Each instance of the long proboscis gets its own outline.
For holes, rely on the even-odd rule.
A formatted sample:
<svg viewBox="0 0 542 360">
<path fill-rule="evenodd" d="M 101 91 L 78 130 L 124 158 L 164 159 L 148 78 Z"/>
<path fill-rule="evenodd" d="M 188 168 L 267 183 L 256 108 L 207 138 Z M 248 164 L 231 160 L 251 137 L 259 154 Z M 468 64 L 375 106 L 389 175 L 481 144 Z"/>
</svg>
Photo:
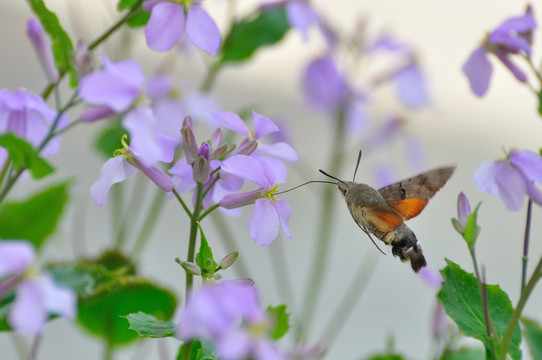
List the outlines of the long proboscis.
<svg viewBox="0 0 542 360">
<path fill-rule="evenodd" d="M 296 186 L 287 190 L 275 193 L 275 195 L 278 195 L 286 193 L 291 191 L 308 184 L 313 183 L 324 183 L 336 185 L 336 183 L 334 182 L 329 181 L 313 180 L 314 181 L 309 181 L 302 184 Z"/>
</svg>

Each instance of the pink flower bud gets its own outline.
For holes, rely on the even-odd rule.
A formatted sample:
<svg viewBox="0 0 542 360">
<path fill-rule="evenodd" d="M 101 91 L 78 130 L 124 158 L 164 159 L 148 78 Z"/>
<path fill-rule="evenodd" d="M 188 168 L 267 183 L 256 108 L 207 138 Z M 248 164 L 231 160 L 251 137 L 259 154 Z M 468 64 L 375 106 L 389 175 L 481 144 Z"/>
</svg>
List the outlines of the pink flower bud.
<svg viewBox="0 0 542 360">
<path fill-rule="evenodd" d="M 51 48 L 44 30 L 39 22 L 32 18 L 27 21 L 27 33 L 31 40 L 39 60 L 49 81 L 53 82 L 57 82 L 59 78 L 59 74 L 55 64 Z"/>
</svg>

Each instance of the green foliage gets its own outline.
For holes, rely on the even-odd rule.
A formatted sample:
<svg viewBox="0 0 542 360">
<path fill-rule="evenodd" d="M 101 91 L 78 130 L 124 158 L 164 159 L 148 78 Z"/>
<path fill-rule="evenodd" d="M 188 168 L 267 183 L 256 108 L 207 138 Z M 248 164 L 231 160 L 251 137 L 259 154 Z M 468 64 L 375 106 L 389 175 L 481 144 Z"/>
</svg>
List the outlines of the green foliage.
<svg viewBox="0 0 542 360">
<path fill-rule="evenodd" d="M 183 360 L 183 355 L 184 347 L 188 345 L 190 346 L 190 355 L 189 360 L 218 360 L 218 356 L 215 352 L 213 343 L 209 341 L 205 340 L 201 340 L 197 339 L 198 340 L 194 340 L 188 344 L 184 344 L 180 347 L 176 360 Z"/>
<path fill-rule="evenodd" d="M 290 327 L 289 322 L 289 318 L 290 314 L 286 312 L 286 305 L 279 305 L 281 306 L 273 307 L 269 306 L 267 309 L 267 313 L 275 318 L 274 326 L 271 332 L 271 338 L 275 341 L 281 338 L 288 332 Z"/>
<path fill-rule="evenodd" d="M 487 335 L 484 317 L 484 309 L 477 280 L 472 274 L 468 273 L 450 260 L 446 260 L 448 265 L 441 271 L 445 280 L 437 297 L 447 313 L 454 321 L 465 335 L 481 340 L 487 348 L 491 345 Z M 486 285 L 489 313 L 498 336 L 501 339 L 506 330 L 514 309 L 508 296 L 498 285 Z M 519 347 L 521 340 L 521 332 L 516 327 L 508 352 L 513 359 L 517 360 L 521 359 L 521 351 Z"/>
<path fill-rule="evenodd" d="M 140 27 L 146 25 L 150 17 L 150 12 L 146 11 L 142 9 L 142 5 L 143 4 L 139 3 L 127 20 L 127 25 L 131 27 Z M 137 4 L 139 0 L 120 0 L 116 8 L 120 11 L 133 8 Z"/>
<path fill-rule="evenodd" d="M 0 146 L 6 149 L 13 163 L 13 167 L 16 169 L 23 167 L 28 169 L 32 177 L 36 179 L 40 179 L 54 172 L 53 167 L 46 161 L 40 157 L 36 149 L 33 148 L 32 145 L 25 140 L 16 136 L 11 133 L 0 135 Z"/>
<path fill-rule="evenodd" d="M 111 121 L 110 125 L 103 129 L 99 134 L 95 141 L 94 145 L 97 150 L 101 154 L 106 158 L 109 158 L 113 156 L 114 152 L 122 147 L 121 139 L 127 132 L 122 126 L 120 120 L 116 121 Z"/>
<path fill-rule="evenodd" d="M 176 329 L 176 325 L 172 322 L 159 320 L 152 315 L 141 312 L 126 315 L 125 317 L 128 321 L 130 325 L 129 328 L 137 332 L 139 336 L 146 337 L 156 338 L 169 337 L 174 335 Z"/>
<path fill-rule="evenodd" d="M 54 233 L 55 229 L 64 209 L 69 197 L 68 192 L 69 183 L 67 182 L 61 184 L 55 185 L 20 202 L 11 202 L 0 205 L 0 238 L 7 239 L 23 239 L 32 242 L 37 250 L 41 247 L 48 236 Z"/>
<path fill-rule="evenodd" d="M 468 245 L 470 249 L 473 249 L 480 231 L 480 227 L 477 223 L 477 214 L 481 203 L 478 203 L 472 214 L 468 216 L 468 220 L 466 225 L 464 229 L 463 236 Z"/>
<path fill-rule="evenodd" d="M 97 293 L 79 300 L 78 321 L 88 331 L 101 337 L 111 345 L 119 345 L 128 343 L 138 338 L 137 333 L 130 329 L 126 316 L 133 313 L 142 312 L 149 314 L 160 320 L 170 320 L 173 315 L 177 302 L 173 294 L 167 290 L 159 287 L 144 279 L 133 277 L 120 277 L 117 282 L 102 285 Z"/>
<path fill-rule="evenodd" d="M 540 324 L 534 320 L 523 317 L 521 320 L 524 330 L 524 335 L 526 339 L 529 346 L 529 350 L 531 355 L 534 360 L 542 360 L 542 328 Z"/>
<path fill-rule="evenodd" d="M 381 354 L 373 355 L 369 357 L 366 358 L 366 360 L 403 360 L 405 359 L 402 355 L 398 354 L 390 353 L 386 353 L 388 354 Z"/>
<path fill-rule="evenodd" d="M 212 250 L 209 246 L 200 224 L 200 232 L 201 238 L 199 251 L 196 255 L 195 260 L 196 264 L 200 267 L 203 278 L 209 278 L 213 277 L 217 264 L 213 258 Z"/>
<path fill-rule="evenodd" d="M 27 0 L 33 11 L 39 19 L 45 31 L 47 32 L 51 39 L 52 45 L 52 50 L 57 69 L 63 70 L 70 74 L 70 84 L 72 87 L 76 87 L 78 83 L 78 75 L 76 70 L 72 63 L 73 45 L 71 39 L 62 27 L 55 13 L 51 12 L 44 4 L 43 0 Z"/>
<path fill-rule="evenodd" d="M 239 62 L 247 60 L 253 55 L 253 53 L 261 47 L 274 44 L 280 41 L 289 29 L 289 24 L 283 7 L 277 7 L 246 18 L 234 24 L 230 32 L 225 39 L 222 49 L 221 56 L 221 63 L 234 62 Z"/>
<path fill-rule="evenodd" d="M 444 353 L 440 360 L 485 360 L 486 356 L 485 351 L 481 349 L 467 348 L 462 348 L 452 351 L 448 351 Z"/>
</svg>

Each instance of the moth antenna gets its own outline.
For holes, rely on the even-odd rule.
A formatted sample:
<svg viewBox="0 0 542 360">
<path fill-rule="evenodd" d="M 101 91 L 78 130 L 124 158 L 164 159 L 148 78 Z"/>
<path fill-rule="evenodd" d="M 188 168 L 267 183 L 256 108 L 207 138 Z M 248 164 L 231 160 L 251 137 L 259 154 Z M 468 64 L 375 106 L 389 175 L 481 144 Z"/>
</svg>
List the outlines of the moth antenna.
<svg viewBox="0 0 542 360">
<path fill-rule="evenodd" d="M 354 173 L 353 178 L 353 182 L 355 182 L 355 180 L 356 174 L 358 169 L 362 154 L 362 150 L 360 150 L 358 156 L 357 162 Z"/>
<path fill-rule="evenodd" d="M 275 193 L 275 195 L 278 195 L 283 194 L 296 189 L 305 185 L 312 183 L 324 183 L 336 185 L 336 183 L 330 181 L 326 181 L 314 180 L 313 181 L 309 181 L 296 186 L 287 190 Z"/>
<path fill-rule="evenodd" d="M 320 172 L 326 176 L 344 184 L 344 183 L 345 182 L 340 179 L 331 175 L 330 175 L 322 170 L 320 168 L 319 171 Z"/>
</svg>

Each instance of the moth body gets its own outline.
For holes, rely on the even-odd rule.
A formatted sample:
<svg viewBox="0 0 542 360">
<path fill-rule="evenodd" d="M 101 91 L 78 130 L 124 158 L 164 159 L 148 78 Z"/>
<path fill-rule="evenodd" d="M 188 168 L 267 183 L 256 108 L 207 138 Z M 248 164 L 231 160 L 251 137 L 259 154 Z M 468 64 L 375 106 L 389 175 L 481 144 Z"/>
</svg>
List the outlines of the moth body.
<svg viewBox="0 0 542 360">
<path fill-rule="evenodd" d="M 393 223 L 392 226 L 384 220 L 387 218 L 396 219 L 401 219 L 400 214 L 389 205 L 379 191 L 368 185 L 359 183 L 349 182 L 338 182 L 338 186 L 339 190 L 345 199 L 348 208 L 355 222 L 367 233 L 371 233 L 386 244 L 392 246 L 392 254 L 399 257 L 404 262 L 409 260 L 415 273 L 427 264 L 422 252 L 422 250 L 414 233 L 402 220 L 398 223 Z M 378 209 L 380 216 L 375 214 L 374 209 Z"/>
</svg>

